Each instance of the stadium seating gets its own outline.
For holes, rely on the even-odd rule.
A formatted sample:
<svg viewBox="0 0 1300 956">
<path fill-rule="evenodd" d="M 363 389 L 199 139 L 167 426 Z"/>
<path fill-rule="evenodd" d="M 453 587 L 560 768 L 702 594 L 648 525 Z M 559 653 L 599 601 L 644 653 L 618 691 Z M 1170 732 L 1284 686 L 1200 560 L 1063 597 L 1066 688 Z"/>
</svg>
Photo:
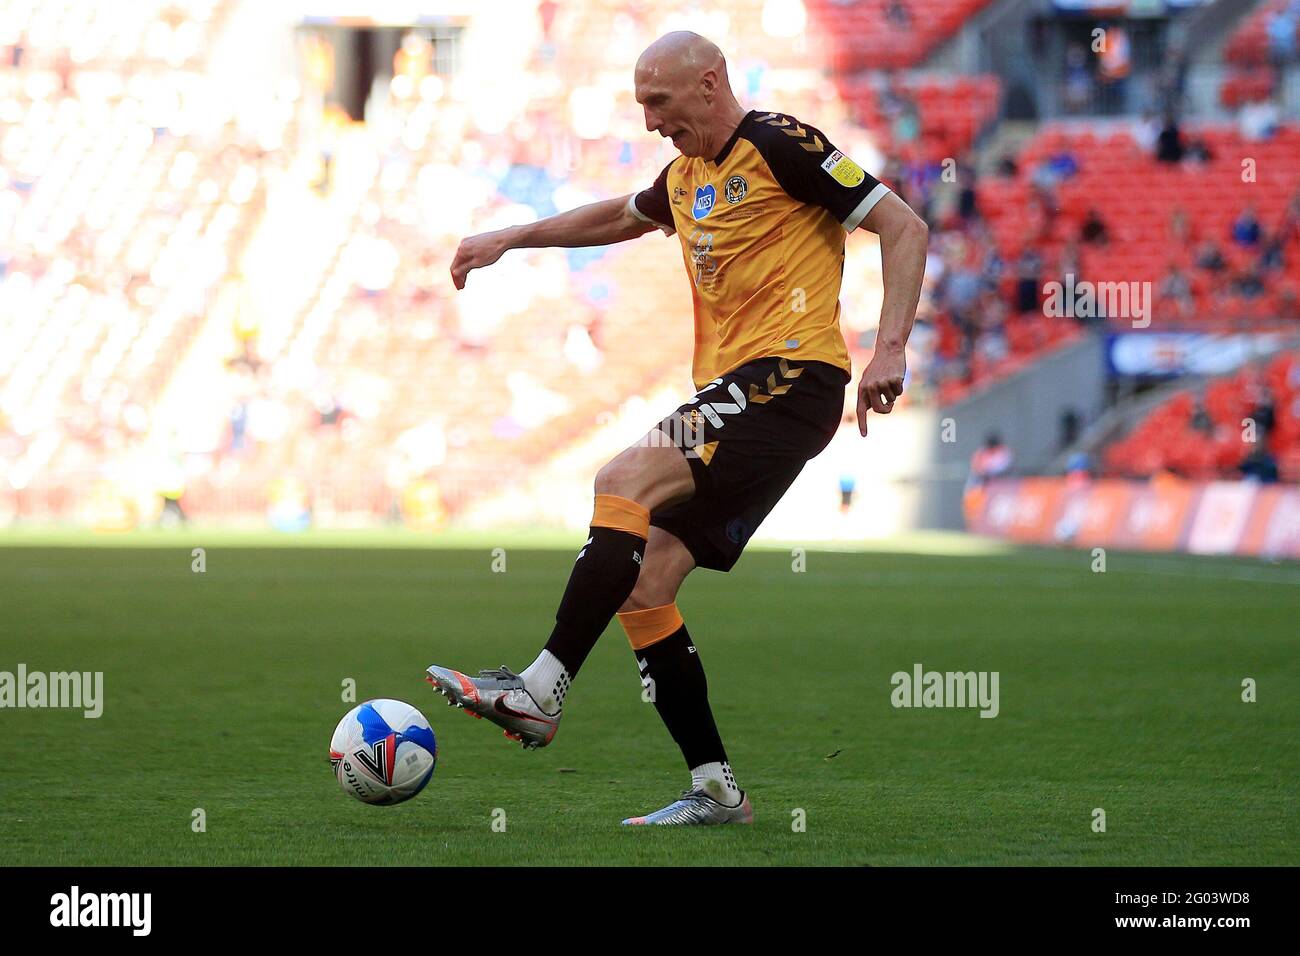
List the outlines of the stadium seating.
<svg viewBox="0 0 1300 956">
<path fill-rule="evenodd" d="M 199 0 L 190 4 L 134 3 L 123 17 L 105 18 L 85 3 L 15 4 L 8 11 L 9 61 L 22 67 L 0 75 L 6 124 L 0 149 L 0 275 L 0 410 L 12 439 L 9 482 L 21 490 L 42 470 L 69 473 L 101 469 L 106 454 L 148 433 L 150 407 L 173 371 L 206 307 L 207 296 L 228 271 L 261 207 L 265 189 L 256 154 L 231 142 L 211 144 L 172 129 L 186 125 L 184 81 L 197 66 L 205 28 L 219 23 L 227 5 Z M 65 53 L 42 47 L 57 37 Z"/>
<path fill-rule="evenodd" d="M 319 141 L 286 118 L 283 149 L 269 154 L 228 128 L 215 137 L 186 132 L 202 102 L 186 95 L 233 4 L 227 0 L 145 1 L 111 24 L 84 2 L 11 4 L 0 41 L 22 45 L 22 68 L 0 76 L 0 457 L 13 487 L 46 502 L 35 511 L 66 516 L 93 480 L 117 481 L 136 452 L 172 440 L 157 427 L 182 367 L 220 324 L 225 348 L 198 354 L 219 387 L 195 415 L 221 435 L 209 448 L 186 446 L 190 511 L 260 517 L 280 488 L 297 486 L 319 512 L 389 515 L 413 483 L 435 481 L 437 502 L 452 512 L 500 486 L 503 460 L 516 475 L 536 469 L 628 401 L 670 381 L 686 387 L 691 348 L 690 303 L 676 243 L 657 236 L 607 250 L 519 251 L 457 295 L 444 272 L 461 235 L 647 185 L 668 157 L 667 147 L 643 133 L 623 71 L 663 18 L 696 9 L 686 0 L 658 6 L 611 0 L 556 7 L 554 30 L 610 38 L 610 43 L 536 48 L 525 109 L 506 130 L 478 129 L 440 84 L 390 93 L 381 122 L 331 125 L 328 164 Z M 831 52 L 768 33 L 748 2 L 721 2 L 709 23 L 747 52 L 733 64 L 737 87 L 838 132 L 840 146 L 886 157 L 879 174 L 932 216 L 932 269 L 947 279 L 928 282 L 912 351 L 910 401 L 953 402 L 1080 336 L 1079 321 L 1016 308 L 1016 261 L 1027 248 L 1040 256 L 1044 281 L 1075 260 L 1081 275 L 1161 283 L 1175 264 L 1191 277 L 1191 307 L 1156 313 L 1154 328 L 1287 328 L 1300 286 L 1300 230 L 1291 228 L 1279 267 L 1265 273 L 1262 294 L 1244 295 L 1233 284 L 1260 256 L 1229 241 L 1232 224 L 1248 202 L 1269 234 L 1281 228 L 1300 188 L 1300 129 L 1248 143 L 1226 126 L 1191 130 L 1214 154 L 1206 164 L 1161 165 L 1140 151 L 1127 127 L 1045 127 L 1022 149 L 1014 177 L 977 179 L 975 218 L 928 209 L 940 162 L 967 159 L 998 111 L 1000 91 L 992 76 L 937 76 L 915 70 L 984 0 L 807 4 Z M 254 322 L 226 306 L 241 286 L 240 266 L 281 199 L 307 189 L 304 169 L 316 170 L 317 216 L 293 293 Z M 1136 439 L 1107 454 L 1121 472 L 1169 466 L 1200 474 L 1236 467 L 1229 448 L 1174 429 L 1182 443 L 1155 454 Z M 880 291 L 878 273 L 864 269 L 845 276 L 845 329 L 856 368 L 865 362 Z M 951 276 L 976 271 L 986 282 L 975 305 L 953 300 Z M 1195 267 L 1196 244 L 1216 239 L 1227 264 L 1217 277 Z M 1095 206 L 1111 233 L 1106 245 L 1078 244 L 1082 221 Z M 1045 188 L 1037 174 L 1043 162 L 1070 154 L 1078 172 Z M 1178 209 L 1188 214 L 1197 242 L 1171 243 L 1164 226 Z M 579 88 L 609 117 L 586 130 Z M 1255 160 L 1255 182 L 1242 182 L 1240 156 Z M 1243 57 L 1242 68 L 1268 70 L 1264 62 Z M 1280 415 L 1276 442 L 1292 434 Z M 865 76 L 863 68 L 906 68 Z"/>
<path fill-rule="evenodd" d="M 1300 481 L 1300 353 L 1287 352 L 1255 367 L 1246 367 L 1233 374 L 1213 380 L 1200 389 L 1179 392 L 1145 415 L 1126 435 L 1105 448 L 1102 458 L 1105 473 L 1140 478 L 1166 470 L 1192 479 L 1239 478 L 1242 462 L 1260 447 L 1266 448 L 1276 460 L 1281 481 Z M 1271 431 L 1257 421 L 1252 432 L 1242 423 L 1259 415 L 1262 405 L 1270 408 L 1274 423 Z"/>
<path fill-rule="evenodd" d="M 686 387 L 691 343 L 689 292 L 680 281 L 680 253 L 674 240 L 649 238 L 612 250 L 516 252 L 490 275 L 475 275 L 465 293 L 453 292 L 445 272 L 461 235 L 497 216 L 553 214 L 559 186 L 594 196 L 615 194 L 647 184 L 658 170 L 658 145 L 645 138 L 629 149 L 614 135 L 581 141 L 564 121 L 564 99 L 539 91 L 529 105 L 529 122 L 490 141 L 492 151 L 515 161 L 487 178 L 477 160 L 451 166 L 444 145 L 426 133 L 441 107 L 428 98 L 392 104 L 391 122 L 345 133 L 367 161 L 350 163 L 347 180 L 333 183 L 326 252 L 296 312 L 267 319 L 248 343 L 257 373 L 231 362 L 226 393 L 239 416 L 289 409 L 293 424 L 276 441 L 249 441 L 232 450 L 228 433 L 220 467 L 194 481 L 186 499 L 198 510 L 216 506 L 255 514 L 265 507 L 267 491 L 280 476 L 295 475 L 307 484 L 315 507 L 342 512 L 386 513 L 406 482 L 434 478 L 442 503 L 453 511 L 500 485 L 503 460 L 520 476 L 582 435 L 624 401 L 676 374 Z M 430 192 L 431 171 L 442 189 L 459 189 L 483 197 L 471 222 L 430 228 L 412 218 L 412 204 Z M 431 435 L 446 453 L 412 457 L 399 452 L 408 434 Z M 313 407 L 322 386 L 342 408 L 325 424 Z M 388 264 L 374 282 L 367 279 L 377 259 Z M 488 145 L 470 129 L 466 138 Z"/>
<path fill-rule="evenodd" d="M 1293 161 L 1300 147 L 1300 127 L 1284 127 L 1269 141 L 1245 141 L 1234 127 L 1207 126 L 1186 133 L 1204 142 L 1212 154 L 1209 162 L 1160 163 L 1140 149 L 1126 128 L 1107 132 L 1048 127 L 1027 144 L 1019 155 L 1017 176 L 981 180 L 979 202 L 1004 257 L 1011 261 L 1029 244 L 1051 257 L 1059 256 L 1072 241 L 1077 242 L 1084 219 L 1095 207 L 1110 233 L 1105 244 L 1080 244 L 1080 278 L 1100 277 L 1150 283 L 1157 292 L 1172 265 L 1190 275 L 1193 307 L 1182 314 L 1171 311 L 1169 298 L 1156 295 L 1157 309 L 1152 326 L 1167 329 L 1179 325 L 1206 329 L 1291 327 L 1295 318 L 1288 319 L 1300 280 L 1300 239 L 1292 225 L 1285 237 L 1284 268 L 1265 275 L 1264 293 L 1253 297 L 1234 292 L 1230 281 L 1259 258 L 1259 249 L 1239 247 L 1232 242 L 1232 223 L 1249 207 L 1253 207 L 1267 236 L 1274 235 L 1287 224 L 1293 200 L 1300 194 L 1300 167 Z M 1042 163 L 1059 156 L 1069 156 L 1079 170 L 1055 186 L 1046 200 L 1034 189 L 1033 178 Z M 1207 240 L 1216 243 L 1227 262 L 1221 277 L 1196 266 L 1198 247 Z M 1191 241 L 1178 242 L 1169 231 L 1175 213 L 1181 209 L 1190 223 Z M 1244 175 L 1243 156 L 1253 160 L 1249 176 Z M 1131 328 L 1129 317 L 1115 320 Z"/>
<path fill-rule="evenodd" d="M 914 140 L 900 140 L 889 114 L 882 109 L 882 81 L 845 78 L 838 83 L 841 96 L 849 106 L 853 119 L 872 132 L 881 151 L 898 161 L 937 164 L 948 158 L 956 159 L 964 156 L 984 128 L 998 116 L 1000 85 L 994 76 L 942 77 L 910 75 L 897 82 L 895 95 L 915 105 L 919 126 Z"/>
<path fill-rule="evenodd" d="M 559 285 L 532 295 L 531 282 L 513 284 L 520 302 L 499 309 L 489 328 L 449 290 L 443 270 L 455 249 L 455 237 L 411 227 L 409 199 L 428 175 L 454 161 L 429 132 L 437 96 L 418 95 L 396 105 L 388 132 L 353 130 L 373 159 L 344 166 L 338 142 L 323 229 L 300 302 L 231 334 L 229 351 L 207 359 L 226 368 L 224 385 L 197 416 L 226 424 L 226 435 L 188 484 L 185 503 L 193 513 L 263 514 L 271 489 L 302 480 L 319 509 L 383 513 L 401 488 L 384 486 L 390 470 L 398 483 L 428 474 L 393 452 L 407 433 L 432 428 L 448 445 L 436 468 L 440 493 L 452 505 L 485 492 L 505 459 L 522 469 L 553 454 L 627 399 L 676 374 L 685 387 L 691 344 L 689 295 L 679 280 L 680 254 L 673 242 L 648 240 L 612 252 L 573 250 Z M 68 338 L 55 302 L 23 301 L 48 321 L 51 336 L 0 373 L 7 402 L 0 430 L 24 437 L 18 463 L 46 489 L 66 487 L 146 442 L 155 406 L 186 348 L 222 300 L 263 211 L 265 175 L 258 158 L 223 147 L 210 156 L 178 137 L 158 135 L 152 147 L 116 143 L 131 127 L 95 128 L 65 107 L 70 142 L 49 145 L 71 172 L 68 208 L 87 204 L 83 192 L 122 190 L 111 170 L 130 170 L 112 246 L 153 277 L 163 250 L 185 262 L 207 261 L 182 240 L 194 233 L 212 247 L 212 220 L 230 237 L 201 279 L 186 273 L 190 309 L 153 309 L 165 293 L 146 288 L 133 323 L 95 309 L 74 340 L 88 350 L 62 349 L 56 376 L 43 367 L 47 355 Z M 515 127 L 494 140 L 468 129 L 465 139 L 513 162 L 490 186 L 475 221 L 518 205 L 549 215 L 560 185 L 603 196 L 646 184 L 662 162 L 657 142 L 637 138 L 631 150 L 615 132 L 593 140 L 579 138 L 569 124 L 567 91 L 538 90 L 529 107 L 532 126 Z M 585 4 L 559 15 L 590 19 L 586 27 L 627 26 L 628 4 Z M 736 31 L 793 65 L 802 57 L 737 14 Z M 32 49 L 77 33 L 71 3 L 47 30 L 28 33 Z M 590 45 L 553 58 L 555 73 L 591 79 Z M 314 145 L 289 138 L 281 167 L 309 166 Z M 126 51 L 123 59 L 95 63 L 110 78 L 140 68 L 140 51 Z M 153 66 L 165 82 L 191 62 L 172 51 Z M 25 98 L 18 108 L 32 126 L 46 119 L 38 102 Z M 196 14 L 214 27 L 226 13 L 225 5 L 208 3 Z M 138 359 L 133 378 L 113 356 L 129 345 Z M 482 175 L 480 162 L 466 158 L 458 175 L 464 184 Z M 91 140 L 101 149 L 92 172 L 78 158 Z M 185 228 L 151 220 L 150 207 L 167 209 Z M 618 115 L 639 118 L 635 106 L 622 90 Z M 33 451 L 26 438 L 38 432 L 58 438 Z M 521 374 L 531 361 L 565 370 Z M 52 196 L 53 176 L 45 175 L 39 192 Z M 549 253 L 520 253 L 534 261 L 555 261 Z M 17 295 L 23 280 L 5 283 L 5 295 Z M 39 380 L 40 396 L 16 398 Z M 101 379 L 112 400 L 100 400 L 95 389 Z M 51 492 L 46 503 L 77 497 Z M 104 420 L 109 410 L 131 424 Z M 663 315 L 680 317 L 666 332 Z M 317 405 L 339 405 L 327 417 Z M 5 328 L 12 339 L 29 329 Z"/>
<path fill-rule="evenodd" d="M 1267 0 L 1258 6 L 1240 25 L 1229 39 L 1224 49 L 1224 59 L 1230 64 L 1241 67 L 1257 67 L 1268 63 L 1268 46 L 1267 27 L 1269 20 L 1273 15 L 1287 6 L 1290 0 Z"/>
<path fill-rule="evenodd" d="M 987 5 L 988 0 L 808 0 L 807 5 L 811 17 L 831 39 L 830 64 L 838 72 L 853 72 L 858 70 L 906 68 L 918 65 L 944 41 L 956 33 L 961 24 Z"/>
<path fill-rule="evenodd" d="M 1291 0 L 1267 0 L 1246 17 L 1229 39 L 1224 49 L 1224 60 L 1227 71 L 1220 90 L 1220 99 L 1223 105 L 1231 109 L 1247 103 L 1266 101 L 1273 95 L 1278 77 L 1274 64 L 1270 62 L 1267 30 L 1270 19 L 1289 4 Z"/>
</svg>

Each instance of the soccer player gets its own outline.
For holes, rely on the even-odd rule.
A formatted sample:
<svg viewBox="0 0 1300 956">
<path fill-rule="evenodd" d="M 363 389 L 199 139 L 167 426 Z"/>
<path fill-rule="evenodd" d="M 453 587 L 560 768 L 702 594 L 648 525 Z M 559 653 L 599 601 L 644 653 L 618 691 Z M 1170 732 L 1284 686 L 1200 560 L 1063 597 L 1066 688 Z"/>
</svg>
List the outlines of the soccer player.
<svg viewBox="0 0 1300 956">
<path fill-rule="evenodd" d="M 540 221 L 466 238 L 450 266 L 454 285 L 463 289 L 467 274 L 515 248 L 596 246 L 629 240 L 656 229 L 678 237 L 693 287 L 696 395 L 600 469 L 594 481 L 594 515 L 559 606 L 553 631 L 537 658 L 519 674 L 503 667 L 474 676 L 432 665 L 427 678 L 450 701 L 505 728 L 506 735 L 530 748 L 547 745 L 556 735 L 566 694 L 589 653 L 615 613 L 626 632 L 651 699 L 691 772 L 691 788 L 663 809 L 622 821 L 626 824 L 696 825 L 752 822 L 751 800 L 739 789 L 710 708 L 701 658 L 675 603 L 680 584 L 696 566 L 729 572 L 751 536 L 806 464 L 830 442 L 841 419 L 851 365 L 838 320 L 846 233 L 862 227 L 880 235 L 884 296 L 876 347 L 857 388 L 859 434 L 866 435 L 868 410 L 887 415 L 904 388 L 905 348 L 917 305 L 929 233 L 924 222 L 896 195 L 835 148 L 823 132 L 789 115 L 742 109 L 730 89 L 724 57 L 716 45 L 691 32 L 675 32 L 657 39 L 638 59 L 633 80 L 648 130 L 671 139 L 679 153 L 648 188 L 636 194 L 587 205 Z"/>
</svg>

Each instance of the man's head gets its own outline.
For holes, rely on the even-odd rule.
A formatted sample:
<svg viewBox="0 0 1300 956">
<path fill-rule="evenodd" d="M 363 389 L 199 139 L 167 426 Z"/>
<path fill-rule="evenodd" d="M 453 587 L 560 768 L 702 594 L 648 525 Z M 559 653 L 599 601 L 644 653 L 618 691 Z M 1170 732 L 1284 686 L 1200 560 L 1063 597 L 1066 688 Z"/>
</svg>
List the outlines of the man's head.
<svg viewBox="0 0 1300 956">
<path fill-rule="evenodd" d="M 634 73 L 635 95 L 644 110 L 647 130 L 670 138 L 683 155 L 714 158 L 745 114 L 730 89 L 725 59 L 716 45 L 695 33 L 680 31 L 664 35 L 649 46 L 638 60 Z"/>
</svg>

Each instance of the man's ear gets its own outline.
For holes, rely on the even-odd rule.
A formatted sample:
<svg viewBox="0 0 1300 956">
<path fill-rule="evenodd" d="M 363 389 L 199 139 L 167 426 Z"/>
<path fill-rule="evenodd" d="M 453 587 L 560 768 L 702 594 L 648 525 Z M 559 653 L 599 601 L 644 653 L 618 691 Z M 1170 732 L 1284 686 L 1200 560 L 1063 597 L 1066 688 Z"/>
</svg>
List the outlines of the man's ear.
<svg viewBox="0 0 1300 956">
<path fill-rule="evenodd" d="M 710 102 L 716 94 L 719 87 L 717 73 L 711 69 L 705 71 L 701 78 L 701 83 L 706 100 Z"/>
</svg>

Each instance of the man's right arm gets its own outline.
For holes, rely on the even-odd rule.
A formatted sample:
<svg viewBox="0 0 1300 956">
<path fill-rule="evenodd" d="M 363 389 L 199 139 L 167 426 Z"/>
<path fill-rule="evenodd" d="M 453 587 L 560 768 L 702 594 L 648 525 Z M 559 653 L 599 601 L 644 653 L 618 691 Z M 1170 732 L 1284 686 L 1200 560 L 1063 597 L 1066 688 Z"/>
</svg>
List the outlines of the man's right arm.
<svg viewBox="0 0 1300 956">
<path fill-rule="evenodd" d="M 507 250 L 520 248 L 563 247 L 583 247 L 613 244 L 638 237 L 656 228 L 655 224 L 634 214 L 630 207 L 631 196 L 626 196 L 585 205 L 535 222 L 472 236 L 460 242 L 451 267 L 451 275 L 456 289 L 463 289 L 469 271 L 495 263 Z"/>
</svg>

